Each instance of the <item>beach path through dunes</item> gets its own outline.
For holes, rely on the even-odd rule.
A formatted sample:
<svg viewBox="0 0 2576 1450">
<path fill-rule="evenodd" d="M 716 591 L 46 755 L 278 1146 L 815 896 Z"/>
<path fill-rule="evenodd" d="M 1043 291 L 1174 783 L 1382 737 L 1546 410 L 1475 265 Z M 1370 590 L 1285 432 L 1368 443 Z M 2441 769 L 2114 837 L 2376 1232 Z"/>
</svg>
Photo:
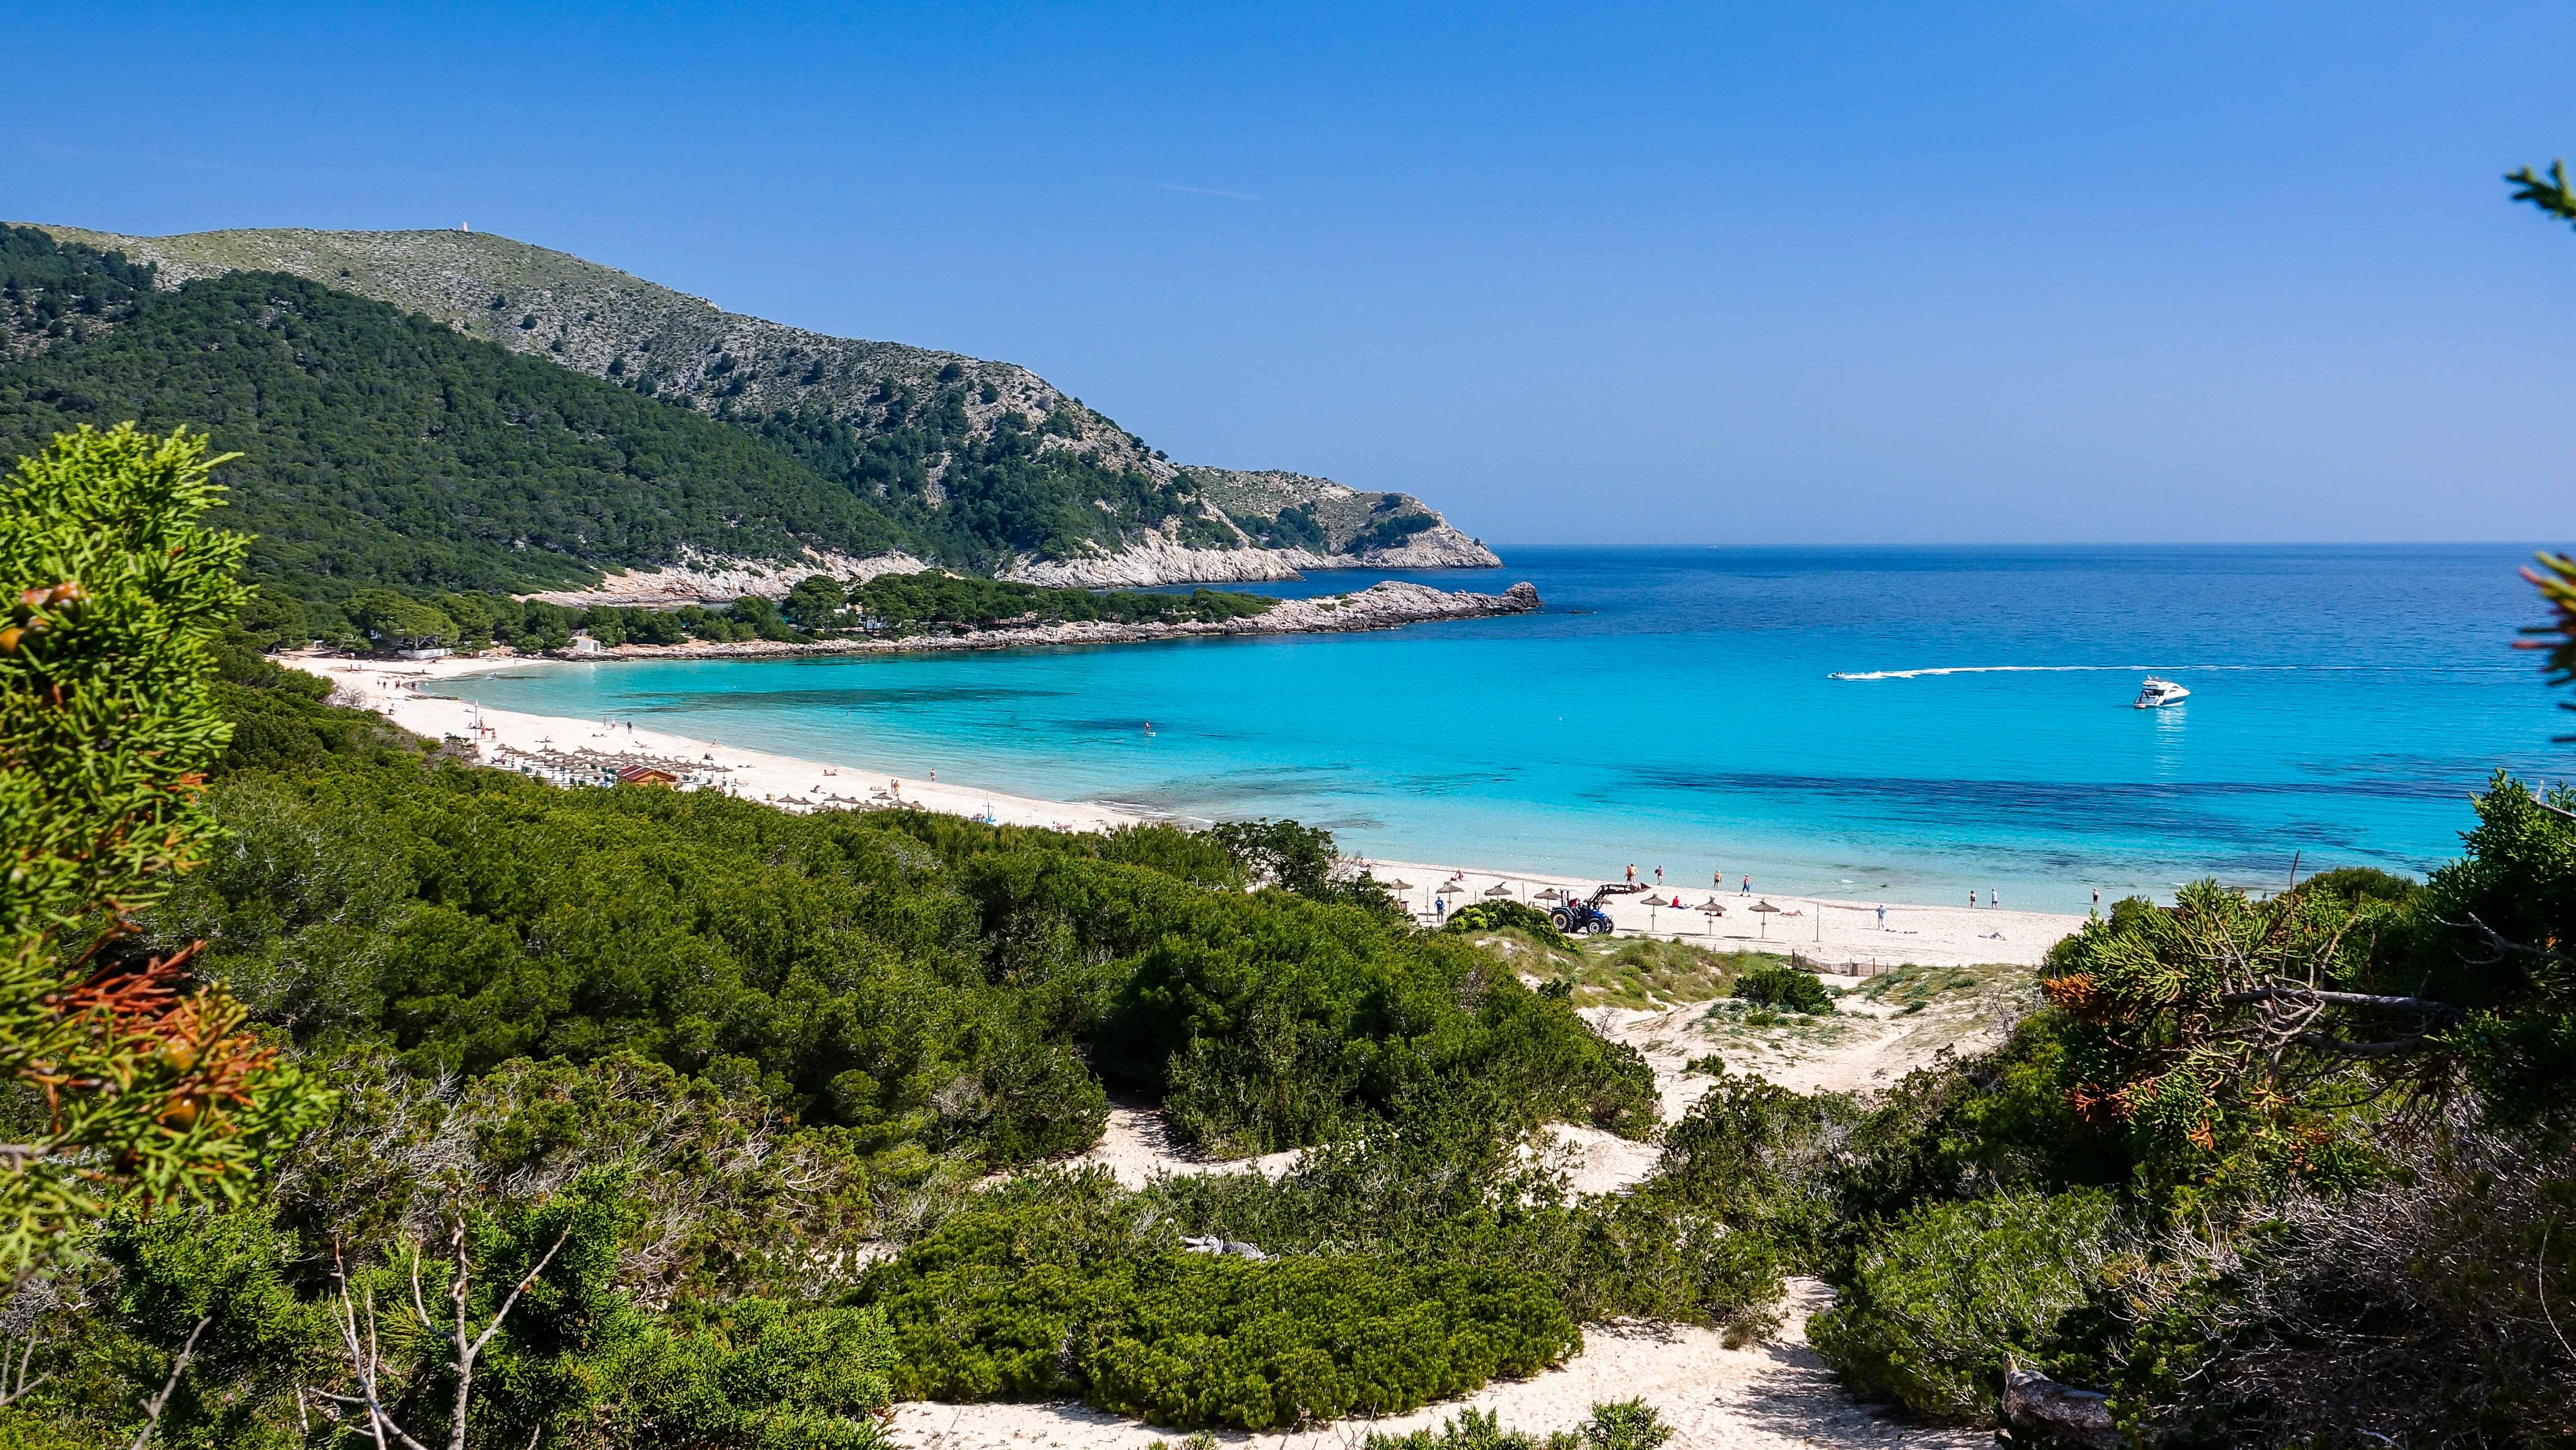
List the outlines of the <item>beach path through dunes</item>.
<svg viewBox="0 0 2576 1450">
<path fill-rule="evenodd" d="M 1219 1443 L 1248 1450 L 1355 1450 L 1372 1433 L 1398 1435 L 1435 1427 L 1467 1407 L 1496 1414 L 1504 1427 L 1542 1434 L 1579 1427 L 1595 1404 L 1641 1397 L 1676 1429 L 1675 1450 L 1753 1450 L 1814 1445 L 1938 1447 L 1942 1450 L 1992 1444 L 1990 1433 L 1912 1423 L 1887 1406 L 1866 1404 L 1847 1394 L 1805 1341 L 1805 1320 L 1831 1303 L 1831 1291 L 1813 1279 L 1792 1279 L 1780 1333 L 1766 1341 L 1728 1350 L 1716 1329 L 1626 1323 L 1585 1327 L 1585 1349 L 1565 1364 L 1524 1380 L 1498 1381 L 1463 1399 L 1380 1420 L 1351 1419 L 1295 1432 L 1221 1433 Z M 1152 1450 L 1158 1443 L 1176 1445 L 1181 1434 L 1075 1403 L 952 1405 L 915 1401 L 894 1408 L 895 1437 L 916 1450 Z"/>
</svg>

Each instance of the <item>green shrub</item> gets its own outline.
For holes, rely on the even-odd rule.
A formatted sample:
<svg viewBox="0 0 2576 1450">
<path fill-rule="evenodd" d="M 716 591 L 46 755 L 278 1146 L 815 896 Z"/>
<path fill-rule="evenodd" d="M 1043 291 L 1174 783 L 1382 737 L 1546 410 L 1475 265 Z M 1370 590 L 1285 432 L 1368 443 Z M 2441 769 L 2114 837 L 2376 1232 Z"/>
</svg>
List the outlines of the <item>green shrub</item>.
<svg viewBox="0 0 2576 1450">
<path fill-rule="evenodd" d="M 1169 1226 L 1147 1228 L 1103 1175 L 1078 1175 L 1007 1188 L 951 1219 L 895 1262 L 871 1271 L 861 1293 L 888 1316 L 901 1358 L 896 1385 L 904 1396 L 964 1400 L 1079 1397 L 1099 1408 L 1174 1426 L 1224 1425 L 1253 1430 L 1354 1414 L 1392 1414 L 1474 1390 L 1496 1375 L 1530 1375 L 1581 1347 L 1574 1321 L 1535 1275 L 1507 1268 L 1452 1264 L 1410 1265 L 1351 1255 L 1249 1260 L 1182 1253 Z"/>
<path fill-rule="evenodd" d="M 1445 932 L 1465 934 L 1517 928 L 1546 944 L 1570 951 L 1575 945 L 1558 930 L 1546 912 L 1519 902 L 1498 899 L 1490 902 L 1480 901 L 1462 907 L 1450 915 L 1442 928 Z"/>
<path fill-rule="evenodd" d="M 1629 1400 L 1593 1405 L 1590 1421 L 1580 1431 L 1583 1440 L 1593 1450 L 1655 1450 L 1673 1437 L 1675 1430 L 1662 1422 L 1657 1412 L 1637 1397 Z"/>
<path fill-rule="evenodd" d="M 1832 997 L 1822 983 L 1812 974 L 1787 966 L 1767 966 L 1750 969 L 1737 981 L 1733 995 L 1761 1007 L 1782 1007 L 1812 1015 L 1831 1015 L 1835 1010 Z"/>
<path fill-rule="evenodd" d="M 1502 1429 L 1497 1414 L 1466 1408 L 1455 1418 L 1445 1419 L 1437 1430 L 1423 1429 L 1402 1435 L 1370 1434 L 1362 1444 L 1362 1450 L 1580 1450 L 1583 1441 L 1574 1433 L 1561 1431 L 1542 1436 L 1527 1431 Z"/>
<path fill-rule="evenodd" d="M 1559 1431 L 1542 1436 L 1527 1431 L 1502 1429 L 1497 1413 L 1465 1409 L 1455 1418 L 1445 1419 L 1437 1431 L 1426 1429 L 1399 1436 L 1370 1434 L 1362 1444 L 1362 1450 L 1655 1450 L 1675 1435 L 1673 1428 L 1663 1423 L 1656 1411 L 1637 1398 L 1593 1406 L 1589 1420 L 1577 1431 Z"/>
<path fill-rule="evenodd" d="M 1990 1420 L 1998 1408 L 2009 1357 L 2037 1358 L 2049 1350 L 2062 1317 L 2086 1301 L 2120 1225 L 2108 1194 L 2083 1190 L 2055 1195 L 2010 1192 L 1979 1200 L 1925 1205 L 1902 1215 L 1861 1246 L 1842 1303 L 1808 1322 L 1809 1341 L 1831 1366 L 1859 1384 L 1891 1395 L 1915 1412 L 1961 1420 Z"/>
</svg>

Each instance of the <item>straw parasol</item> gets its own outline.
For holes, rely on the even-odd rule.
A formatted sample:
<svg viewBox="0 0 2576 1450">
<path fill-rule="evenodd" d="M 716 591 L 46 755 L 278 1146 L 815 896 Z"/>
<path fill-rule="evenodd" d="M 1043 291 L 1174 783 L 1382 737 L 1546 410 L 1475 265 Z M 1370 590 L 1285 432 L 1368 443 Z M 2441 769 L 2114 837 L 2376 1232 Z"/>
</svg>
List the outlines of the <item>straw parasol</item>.
<svg viewBox="0 0 2576 1450">
<path fill-rule="evenodd" d="M 1726 908 L 1712 895 L 1696 908 L 1703 915 L 1706 922 L 1704 934 L 1713 936 L 1715 919 L 1725 914 Z"/>
<path fill-rule="evenodd" d="M 1515 894 L 1511 887 L 1499 881 L 1494 885 L 1480 894 L 1488 898 L 1498 898 L 1511 897 Z"/>
<path fill-rule="evenodd" d="M 1784 910 L 1772 904 L 1766 899 L 1762 899 L 1748 909 L 1762 915 L 1761 934 L 1767 938 L 1767 916 Z"/>
<path fill-rule="evenodd" d="M 1570 899 L 1569 893 L 1557 888 L 1550 888 L 1536 894 L 1534 900 L 1554 902 Z"/>
</svg>

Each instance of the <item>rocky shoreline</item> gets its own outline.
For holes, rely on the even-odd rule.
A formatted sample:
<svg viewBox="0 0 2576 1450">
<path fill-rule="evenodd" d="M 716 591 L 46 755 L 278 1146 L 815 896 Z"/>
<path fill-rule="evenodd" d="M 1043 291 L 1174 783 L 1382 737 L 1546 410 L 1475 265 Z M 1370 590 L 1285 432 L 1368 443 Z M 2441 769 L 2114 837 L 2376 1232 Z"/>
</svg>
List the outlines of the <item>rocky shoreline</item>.
<svg viewBox="0 0 2576 1450">
<path fill-rule="evenodd" d="M 1533 584 L 1521 581 L 1500 594 L 1439 590 L 1411 582 L 1387 581 L 1351 594 L 1281 601 L 1263 614 L 1220 621 L 1163 623 L 1067 622 L 957 634 L 802 642 L 755 641 L 658 646 L 630 644 L 581 652 L 572 649 L 548 651 L 549 657 L 588 660 L 725 659 L 1135 643 L 1191 638 L 1373 631 L 1414 624 L 1536 612 L 1543 604 Z"/>
</svg>

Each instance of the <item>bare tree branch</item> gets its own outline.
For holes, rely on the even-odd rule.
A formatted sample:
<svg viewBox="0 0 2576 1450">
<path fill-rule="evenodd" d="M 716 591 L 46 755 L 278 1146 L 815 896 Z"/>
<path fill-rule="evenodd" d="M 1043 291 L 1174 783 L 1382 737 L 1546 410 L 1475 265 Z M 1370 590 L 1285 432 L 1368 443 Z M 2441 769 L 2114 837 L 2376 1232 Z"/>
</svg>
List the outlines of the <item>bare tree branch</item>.
<svg viewBox="0 0 2576 1450">
<path fill-rule="evenodd" d="M 140 1403 L 147 1413 L 147 1419 L 130 1446 L 130 1450 L 145 1450 L 157 1426 L 157 1422 L 175 1391 L 183 1373 L 193 1358 L 194 1349 L 201 1335 L 211 1323 L 213 1316 L 209 1314 L 200 1318 L 187 1338 L 175 1361 L 168 1377 L 159 1393 Z"/>
</svg>

